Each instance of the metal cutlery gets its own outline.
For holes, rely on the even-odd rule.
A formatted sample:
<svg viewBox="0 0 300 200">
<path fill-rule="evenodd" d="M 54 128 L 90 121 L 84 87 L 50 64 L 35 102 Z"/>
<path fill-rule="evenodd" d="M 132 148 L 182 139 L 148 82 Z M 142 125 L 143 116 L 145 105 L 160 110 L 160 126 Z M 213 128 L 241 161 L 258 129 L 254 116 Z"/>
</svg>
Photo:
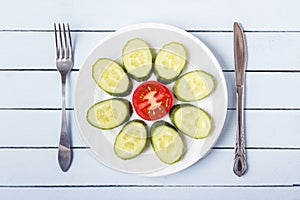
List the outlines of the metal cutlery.
<svg viewBox="0 0 300 200">
<path fill-rule="evenodd" d="M 234 25 L 234 51 L 235 65 L 236 87 L 236 138 L 235 151 L 233 171 L 237 176 L 241 176 L 245 173 L 247 169 L 246 154 L 245 143 L 244 120 L 244 97 L 245 79 L 246 57 L 246 44 L 243 30 L 239 23 L 235 22 Z"/>
<path fill-rule="evenodd" d="M 61 77 L 62 89 L 62 102 L 61 129 L 59 145 L 58 150 L 58 160 L 60 168 L 65 172 L 69 169 L 71 163 L 71 159 L 70 138 L 69 133 L 67 125 L 66 110 L 65 89 L 66 79 L 68 74 L 73 66 L 73 58 L 72 47 L 71 36 L 69 26 L 67 23 L 67 30 L 65 24 L 54 24 L 55 41 L 56 53 L 56 65 L 57 69 L 60 73 Z"/>
</svg>

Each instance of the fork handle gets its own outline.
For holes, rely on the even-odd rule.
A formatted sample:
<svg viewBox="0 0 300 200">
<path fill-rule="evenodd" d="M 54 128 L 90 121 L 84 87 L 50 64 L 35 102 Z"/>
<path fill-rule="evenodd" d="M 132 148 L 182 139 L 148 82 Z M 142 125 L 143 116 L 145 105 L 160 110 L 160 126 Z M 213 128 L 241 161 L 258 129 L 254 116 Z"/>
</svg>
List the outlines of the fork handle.
<svg viewBox="0 0 300 200">
<path fill-rule="evenodd" d="M 66 77 L 67 76 L 63 74 L 61 75 L 62 89 L 62 102 L 61 129 L 59 146 L 58 155 L 58 161 L 61 169 L 65 172 L 67 171 L 70 165 L 71 161 L 71 154 L 69 137 L 67 125 L 66 112 L 65 90 Z"/>
<path fill-rule="evenodd" d="M 235 153 L 233 170 L 234 172 L 237 176 L 241 176 L 245 173 L 247 169 L 246 156 L 245 142 L 244 123 L 244 87 L 242 86 L 237 86 L 237 90 L 236 115 L 236 138 Z"/>
</svg>

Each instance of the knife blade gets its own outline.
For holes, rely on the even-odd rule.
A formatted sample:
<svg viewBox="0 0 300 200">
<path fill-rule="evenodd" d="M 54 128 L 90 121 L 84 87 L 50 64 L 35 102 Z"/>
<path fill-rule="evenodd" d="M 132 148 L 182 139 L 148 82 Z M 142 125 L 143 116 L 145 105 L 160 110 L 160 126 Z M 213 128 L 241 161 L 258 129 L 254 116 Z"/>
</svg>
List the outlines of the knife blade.
<svg viewBox="0 0 300 200">
<path fill-rule="evenodd" d="M 243 30 L 239 23 L 235 22 L 233 26 L 234 32 L 234 53 L 235 65 L 236 87 L 236 136 L 235 151 L 233 171 L 237 176 L 241 176 L 245 173 L 247 169 L 246 154 L 245 142 L 244 121 L 244 96 L 245 80 L 246 58 L 246 43 Z"/>
</svg>

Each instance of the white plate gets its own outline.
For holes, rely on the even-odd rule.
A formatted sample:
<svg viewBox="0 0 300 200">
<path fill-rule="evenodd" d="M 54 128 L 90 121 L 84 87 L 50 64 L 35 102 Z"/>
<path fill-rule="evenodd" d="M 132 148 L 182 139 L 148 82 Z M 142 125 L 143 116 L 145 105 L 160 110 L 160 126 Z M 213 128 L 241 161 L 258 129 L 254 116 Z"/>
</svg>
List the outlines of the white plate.
<svg viewBox="0 0 300 200">
<path fill-rule="evenodd" d="M 100 42 L 88 56 L 81 67 L 76 86 L 75 93 L 74 109 L 76 122 L 80 131 L 81 137 L 84 141 L 86 145 L 90 147 L 90 151 L 95 158 L 108 167 L 124 172 L 145 176 L 162 176 L 178 172 L 190 166 L 206 155 L 217 140 L 223 127 L 227 111 L 227 89 L 226 84 L 222 70 L 216 59 L 209 49 L 197 38 L 183 30 L 169 25 L 148 23 L 130 26 L 117 31 L 111 34 Z M 113 147 L 115 138 L 122 126 L 109 131 L 104 131 L 91 126 L 86 119 L 86 115 L 87 111 L 94 103 L 111 97 L 100 89 L 95 83 L 92 77 L 92 64 L 99 58 L 110 58 L 118 61 L 122 63 L 121 59 L 122 49 L 128 40 L 138 37 L 145 40 L 154 51 L 157 51 L 165 44 L 173 41 L 181 43 L 187 48 L 187 65 L 183 73 L 197 69 L 204 70 L 214 76 L 216 87 L 212 94 L 208 97 L 200 101 L 192 102 L 206 111 L 211 115 L 213 122 L 213 130 L 208 138 L 198 140 L 183 136 L 185 147 L 185 152 L 182 160 L 172 165 L 168 165 L 161 162 L 157 157 L 149 143 L 144 152 L 134 159 L 125 161 L 118 158 L 114 153 Z M 139 117 L 134 113 L 131 119 Z M 169 121 L 168 115 L 162 119 Z M 134 81 L 134 88 L 139 84 Z M 149 78 L 155 80 L 155 76 L 153 75 Z M 147 122 L 150 127 L 153 122 Z M 166 86 L 171 89 L 172 84 Z M 130 100 L 132 96 L 128 96 L 127 99 Z"/>
</svg>

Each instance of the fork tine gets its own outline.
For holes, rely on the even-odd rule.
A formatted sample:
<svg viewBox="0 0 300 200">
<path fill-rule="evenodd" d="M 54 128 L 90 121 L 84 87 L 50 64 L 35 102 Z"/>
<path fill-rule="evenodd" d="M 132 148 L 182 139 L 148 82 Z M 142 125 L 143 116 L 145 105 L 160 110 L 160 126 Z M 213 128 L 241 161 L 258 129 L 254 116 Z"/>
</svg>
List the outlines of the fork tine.
<svg viewBox="0 0 300 200">
<path fill-rule="evenodd" d="M 58 23 L 59 33 L 59 40 L 60 38 L 59 46 L 59 58 L 63 58 L 64 56 L 65 50 L 63 48 L 62 36 L 62 32 L 60 23 Z"/>
<path fill-rule="evenodd" d="M 70 46 L 69 53 L 69 58 L 72 58 L 72 44 L 70 31 L 69 24 L 67 24 L 67 28 L 68 36 L 69 40 L 68 38 L 69 44 L 69 48 Z"/>
<path fill-rule="evenodd" d="M 58 43 L 57 38 L 57 34 L 56 23 L 54 23 L 54 29 L 55 37 L 55 41 L 56 55 L 56 60 L 58 58 L 59 54 Z"/>
<path fill-rule="evenodd" d="M 65 27 L 65 25 L 63 22 L 62 26 L 63 30 L 63 34 L 64 46 L 64 58 L 68 58 L 69 56 L 69 49 L 67 43 L 67 39 Z"/>
</svg>

